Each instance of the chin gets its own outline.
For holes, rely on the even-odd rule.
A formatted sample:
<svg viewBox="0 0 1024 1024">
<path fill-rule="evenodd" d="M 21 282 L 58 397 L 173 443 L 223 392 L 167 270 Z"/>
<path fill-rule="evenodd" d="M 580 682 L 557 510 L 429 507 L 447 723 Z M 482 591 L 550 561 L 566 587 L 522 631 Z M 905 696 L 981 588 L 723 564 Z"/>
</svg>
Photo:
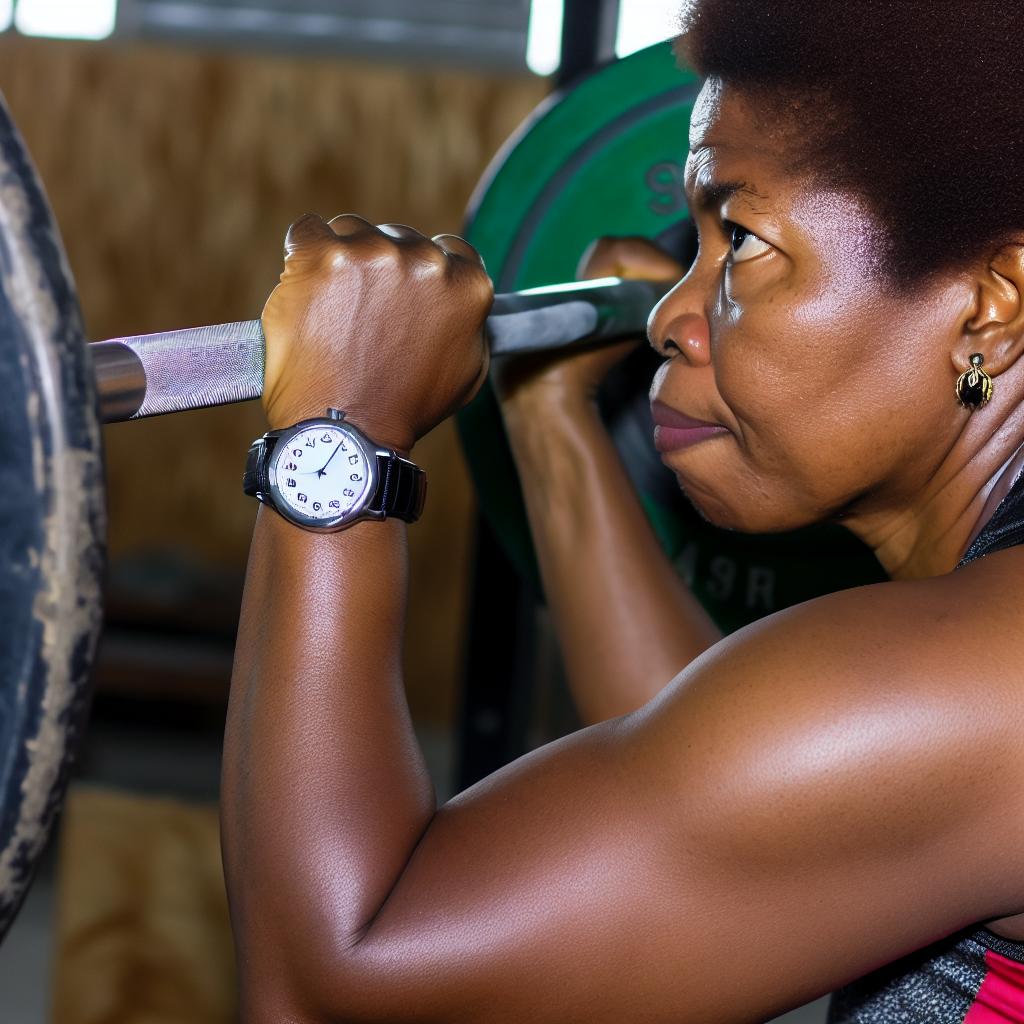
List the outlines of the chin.
<svg viewBox="0 0 1024 1024">
<path fill-rule="evenodd" d="M 831 506 L 822 503 L 824 495 L 812 492 L 778 469 L 767 473 L 709 441 L 663 457 L 663 462 L 673 474 L 681 491 L 702 518 L 717 528 L 748 534 L 769 534 L 789 532 L 830 520 L 847 501 Z"/>
<path fill-rule="evenodd" d="M 701 486 L 677 473 L 676 477 L 683 494 L 698 513 L 705 521 L 718 528 L 740 533 L 755 534 L 767 534 L 793 531 L 820 522 L 818 518 L 799 513 L 795 510 L 782 509 L 763 499 L 759 503 L 740 499 L 740 489 L 726 493 Z"/>
</svg>

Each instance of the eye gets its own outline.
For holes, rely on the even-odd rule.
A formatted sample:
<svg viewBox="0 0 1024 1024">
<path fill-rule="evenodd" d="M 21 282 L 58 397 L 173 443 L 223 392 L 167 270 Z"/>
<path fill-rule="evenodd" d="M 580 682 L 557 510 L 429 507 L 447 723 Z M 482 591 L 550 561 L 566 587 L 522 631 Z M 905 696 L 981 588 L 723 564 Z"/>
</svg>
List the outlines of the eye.
<svg viewBox="0 0 1024 1024">
<path fill-rule="evenodd" d="M 731 252 L 730 262 L 734 264 L 748 261 L 767 252 L 771 247 L 770 245 L 748 230 L 740 225 L 726 220 L 724 226 L 730 238 Z"/>
</svg>

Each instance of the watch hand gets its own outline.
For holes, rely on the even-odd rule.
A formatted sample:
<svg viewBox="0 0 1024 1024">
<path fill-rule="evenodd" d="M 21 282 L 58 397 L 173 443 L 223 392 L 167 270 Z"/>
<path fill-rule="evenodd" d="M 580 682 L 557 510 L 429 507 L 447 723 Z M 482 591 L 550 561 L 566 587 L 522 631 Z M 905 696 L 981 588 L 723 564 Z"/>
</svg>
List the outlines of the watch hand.
<svg viewBox="0 0 1024 1024">
<path fill-rule="evenodd" d="M 328 467 L 333 459 L 338 453 L 341 449 L 341 445 L 338 445 L 330 457 L 327 462 L 321 470 L 317 471 L 317 475 L 320 477 L 324 476 Z"/>
</svg>

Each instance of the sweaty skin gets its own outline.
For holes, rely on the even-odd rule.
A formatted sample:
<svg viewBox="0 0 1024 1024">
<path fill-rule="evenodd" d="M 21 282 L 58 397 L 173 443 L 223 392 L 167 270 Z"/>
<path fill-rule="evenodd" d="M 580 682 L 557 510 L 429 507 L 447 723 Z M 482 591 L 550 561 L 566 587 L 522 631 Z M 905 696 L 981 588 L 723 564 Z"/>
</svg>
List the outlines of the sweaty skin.
<svg viewBox="0 0 1024 1024">
<path fill-rule="evenodd" d="M 899 294 L 877 277 L 878 231 L 857 202 L 790 178 L 742 98 L 709 81 L 695 120 L 686 187 L 702 234 L 698 261 L 652 317 L 651 341 L 667 357 L 654 388 L 662 402 L 729 431 L 664 457 L 689 495 L 717 523 L 761 531 L 838 517 L 873 546 L 895 581 L 826 597 L 768 618 L 686 660 L 709 640 L 647 543 L 613 533 L 636 518 L 628 508 L 587 529 L 645 563 L 642 578 L 681 610 L 680 643 L 668 615 L 630 624 L 627 639 L 670 651 L 644 664 L 680 674 L 649 703 L 535 752 L 438 809 L 409 722 L 400 669 L 407 563 L 402 523 L 362 524 L 336 535 L 309 534 L 262 510 L 254 535 L 229 711 L 222 798 L 225 859 L 246 1021 L 529 1022 L 757 1022 L 827 992 L 911 951 L 981 921 L 1008 937 L 1024 938 L 1024 795 L 1020 548 L 1002 552 L 950 574 L 1024 443 L 1024 249 L 1011 246 Z M 329 226 L 309 217 L 292 229 L 285 272 L 266 309 L 268 418 L 277 427 L 340 405 L 370 435 L 404 449 L 472 394 L 487 366 L 479 331 L 490 301 L 489 281 L 462 242 L 385 234 L 352 217 Z M 973 415 L 955 405 L 952 384 L 976 351 L 997 381 L 994 402 Z M 504 382 L 522 397 L 553 378 L 541 371 Z M 655 683 L 629 683 L 634 706 Z"/>
</svg>

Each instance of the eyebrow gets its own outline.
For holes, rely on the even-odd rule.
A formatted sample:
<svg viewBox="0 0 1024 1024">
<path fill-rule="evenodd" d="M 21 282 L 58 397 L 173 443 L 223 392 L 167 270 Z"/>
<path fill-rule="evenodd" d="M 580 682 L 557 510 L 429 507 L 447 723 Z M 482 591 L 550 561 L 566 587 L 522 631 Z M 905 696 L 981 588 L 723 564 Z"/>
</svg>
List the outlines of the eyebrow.
<svg viewBox="0 0 1024 1024">
<path fill-rule="evenodd" d="M 695 191 L 693 206 L 703 212 L 716 209 L 734 195 L 741 195 L 748 199 L 755 198 L 764 198 L 749 182 L 740 180 L 716 182 L 708 185 L 698 185 Z"/>
</svg>

